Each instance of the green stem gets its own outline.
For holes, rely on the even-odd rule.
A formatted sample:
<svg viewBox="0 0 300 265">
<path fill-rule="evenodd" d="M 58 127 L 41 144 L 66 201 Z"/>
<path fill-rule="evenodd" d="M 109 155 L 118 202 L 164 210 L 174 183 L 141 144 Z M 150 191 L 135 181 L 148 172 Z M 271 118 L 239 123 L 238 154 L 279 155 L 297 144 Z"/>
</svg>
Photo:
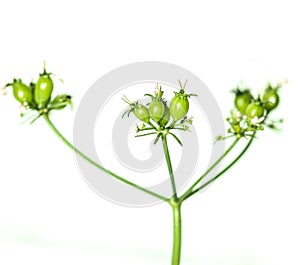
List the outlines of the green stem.
<svg viewBox="0 0 300 265">
<path fill-rule="evenodd" d="M 138 128 L 137 133 L 143 131 L 149 130 L 153 130 L 152 126 L 151 128 L 146 127 L 148 128 Z"/>
<path fill-rule="evenodd" d="M 157 130 L 156 126 L 155 126 L 150 120 L 148 124 L 155 130 Z"/>
<path fill-rule="evenodd" d="M 256 132 L 254 132 L 249 141 L 245 147 L 239 155 L 227 166 L 220 172 L 210 180 L 203 184 L 199 187 L 186 196 L 184 199 L 185 200 L 191 196 L 198 192 L 220 177 L 222 175 L 229 169 L 243 156 L 250 146 L 253 141 L 255 137 Z"/>
<path fill-rule="evenodd" d="M 93 160 L 87 156 L 74 146 L 62 135 L 51 121 L 48 116 L 47 114 L 43 114 L 43 116 L 46 122 L 60 140 L 76 153 L 88 162 L 97 168 L 106 173 L 110 175 L 116 179 L 126 184 L 144 192 L 157 198 L 165 201 L 168 199 L 161 195 L 151 191 L 134 183 L 127 180 L 113 172 L 109 170 L 97 163 Z"/>
<path fill-rule="evenodd" d="M 173 195 L 176 200 L 177 198 L 177 193 L 175 181 L 174 176 L 172 165 L 169 152 L 167 141 L 166 137 L 168 136 L 164 134 L 162 134 L 162 140 L 164 152 L 168 169 L 171 183 L 172 187 Z"/>
<path fill-rule="evenodd" d="M 150 135 L 157 134 L 156 132 L 150 132 L 152 133 L 148 133 L 139 135 L 135 135 L 135 137 L 139 137 L 146 136 Z"/>
<path fill-rule="evenodd" d="M 186 192 L 182 195 L 181 200 L 185 200 L 186 198 L 190 196 L 191 192 L 192 194 L 195 187 L 201 180 L 207 176 L 209 172 L 219 164 L 228 154 L 234 147 L 238 142 L 241 139 L 237 137 L 235 140 L 221 156 L 216 160 L 214 164 L 205 171 L 192 185 Z"/>
<path fill-rule="evenodd" d="M 181 202 L 174 202 L 174 201 L 170 203 L 172 207 L 173 215 L 173 242 L 172 261 L 171 265 L 178 265 L 180 264 L 181 250 L 181 235 L 182 231 L 181 214 Z"/>
</svg>

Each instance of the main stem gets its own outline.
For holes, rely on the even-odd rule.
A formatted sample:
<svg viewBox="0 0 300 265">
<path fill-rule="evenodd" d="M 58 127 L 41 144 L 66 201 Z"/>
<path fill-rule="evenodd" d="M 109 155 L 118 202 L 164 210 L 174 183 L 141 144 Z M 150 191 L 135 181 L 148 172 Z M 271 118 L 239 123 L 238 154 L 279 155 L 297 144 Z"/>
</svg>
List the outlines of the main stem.
<svg viewBox="0 0 300 265">
<path fill-rule="evenodd" d="M 182 231 L 181 214 L 181 202 L 173 202 L 175 201 L 171 202 L 171 203 L 173 214 L 173 244 L 172 261 L 171 265 L 178 265 L 180 264 L 181 250 L 181 235 Z"/>
<path fill-rule="evenodd" d="M 167 141 L 167 135 L 163 134 L 162 135 L 162 140 L 164 152 L 168 169 L 171 183 L 172 187 L 173 195 L 176 200 L 177 198 L 177 193 L 175 181 L 172 165 L 169 152 Z"/>
</svg>

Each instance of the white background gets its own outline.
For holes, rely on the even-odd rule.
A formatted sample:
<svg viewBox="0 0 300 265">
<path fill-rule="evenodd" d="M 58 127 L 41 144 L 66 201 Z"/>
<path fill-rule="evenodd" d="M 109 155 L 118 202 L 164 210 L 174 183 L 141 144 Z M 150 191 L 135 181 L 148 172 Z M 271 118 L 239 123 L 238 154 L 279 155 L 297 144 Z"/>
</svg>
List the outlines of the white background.
<svg viewBox="0 0 300 265">
<path fill-rule="evenodd" d="M 185 67 L 200 77 L 212 91 L 225 114 L 230 110 L 232 99 L 229 90 L 241 80 L 252 86 L 261 87 L 269 80 L 275 82 L 287 77 L 290 83 L 282 89 L 282 103 L 280 109 L 273 115 L 286 118 L 282 133 L 278 134 L 268 131 L 262 133 L 244 159 L 225 176 L 206 191 L 187 202 L 183 207 L 183 249 L 182 264 L 279 265 L 283 264 L 296 265 L 300 264 L 299 252 L 300 224 L 299 209 L 299 119 L 298 113 L 300 92 L 299 67 L 299 9 L 296 1 L 64 1 L 10 1 L 0 2 L 0 83 L 4 84 L 14 77 L 23 77 L 27 82 L 41 70 L 43 60 L 47 61 L 48 68 L 64 79 L 65 83 L 56 89 L 74 95 L 75 108 L 73 112 L 66 110 L 53 116 L 55 123 L 71 139 L 73 121 L 80 99 L 97 78 L 115 68 L 133 62 L 149 60 L 165 61 Z M 89 188 L 81 177 L 72 153 L 55 137 L 41 120 L 33 126 L 19 125 L 18 104 L 10 97 L 0 96 L 0 264 L 107 264 L 169 264 L 172 237 L 171 212 L 167 205 L 137 209 L 118 206 L 102 199 Z"/>
</svg>

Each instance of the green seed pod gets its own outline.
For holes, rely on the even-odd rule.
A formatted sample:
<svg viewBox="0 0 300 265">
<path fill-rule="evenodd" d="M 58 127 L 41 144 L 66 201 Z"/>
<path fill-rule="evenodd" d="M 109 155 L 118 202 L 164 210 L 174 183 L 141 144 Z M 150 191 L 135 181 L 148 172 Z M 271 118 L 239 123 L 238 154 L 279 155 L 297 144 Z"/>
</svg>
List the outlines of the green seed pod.
<svg viewBox="0 0 300 265">
<path fill-rule="evenodd" d="M 165 111 L 164 115 L 160 121 L 159 122 L 159 123 L 161 127 L 165 127 L 168 123 L 170 119 L 170 109 L 166 106 L 168 105 L 163 106 L 165 107 Z"/>
<path fill-rule="evenodd" d="M 13 89 L 13 94 L 16 100 L 20 102 L 22 104 L 26 104 L 31 105 L 33 101 L 32 90 L 29 86 L 25 85 L 20 79 L 18 80 L 14 80 L 14 81 L 11 85 Z"/>
<path fill-rule="evenodd" d="M 240 125 L 238 124 L 233 124 L 231 125 L 234 132 L 235 133 L 240 133 L 241 129 Z"/>
<path fill-rule="evenodd" d="M 145 96 L 147 96 L 151 97 L 152 101 L 149 105 L 149 112 L 151 119 L 157 123 L 162 119 L 165 113 L 165 105 L 162 99 L 163 93 L 161 86 L 157 85 L 154 92 L 154 96 L 150 94 L 145 94 Z"/>
<path fill-rule="evenodd" d="M 164 116 L 165 112 L 165 108 L 164 103 L 160 100 L 157 99 L 153 97 L 152 101 L 149 106 L 149 113 L 152 120 L 158 123 Z"/>
<path fill-rule="evenodd" d="M 134 108 L 133 112 L 136 117 L 140 120 L 146 123 L 150 123 L 150 117 L 148 109 L 143 105 L 139 104 L 137 104 Z"/>
<path fill-rule="evenodd" d="M 50 76 L 51 74 L 46 72 L 45 68 L 44 71 L 40 76 L 36 84 L 34 91 L 34 99 L 39 108 L 43 108 L 46 107 L 46 106 L 50 100 L 52 94 L 53 88 L 53 81 Z"/>
<path fill-rule="evenodd" d="M 246 116 L 251 119 L 255 117 L 261 118 L 264 114 L 265 109 L 264 108 L 260 103 L 254 102 L 252 103 L 250 103 L 247 107 L 245 111 Z"/>
<path fill-rule="evenodd" d="M 175 92 L 175 95 L 172 99 L 170 103 L 170 113 L 173 119 L 173 123 L 174 123 L 179 120 L 180 120 L 185 117 L 188 112 L 189 108 L 189 106 L 188 95 L 184 93 L 184 90 L 180 90 L 180 92 L 179 93 Z"/>
<path fill-rule="evenodd" d="M 66 94 L 61 94 L 63 95 L 57 95 L 53 100 L 51 103 L 50 108 L 52 109 L 59 110 L 64 108 L 68 105 L 72 105 L 72 103 L 71 96 Z"/>
<path fill-rule="evenodd" d="M 189 107 L 189 103 L 188 98 L 192 96 L 198 96 L 195 94 L 186 94 L 184 90 L 187 82 L 187 79 L 184 84 L 183 86 L 180 80 L 179 81 L 180 87 L 180 91 L 178 92 L 174 92 L 175 94 L 170 103 L 170 113 L 173 119 L 172 125 L 173 124 L 174 124 L 179 120 L 183 119 L 186 115 L 188 113 Z"/>
<path fill-rule="evenodd" d="M 274 109 L 278 106 L 280 99 L 276 89 L 270 87 L 265 90 L 265 91 L 262 98 L 264 107 L 267 111 L 270 111 Z"/>
<path fill-rule="evenodd" d="M 136 101 L 134 102 L 130 102 L 130 100 L 125 96 L 123 96 L 122 100 L 127 103 L 130 107 L 130 108 L 123 113 L 122 118 L 127 114 L 128 118 L 131 112 L 133 112 L 136 117 L 140 120 L 146 123 L 150 124 L 150 115 L 148 109 L 144 105 L 140 104 Z"/>
<path fill-rule="evenodd" d="M 250 104 L 253 99 L 253 98 L 249 90 L 241 91 L 238 90 L 234 92 L 236 93 L 236 94 L 234 102 L 235 106 L 239 111 L 241 114 L 245 114 L 246 109 L 249 104 Z"/>
</svg>

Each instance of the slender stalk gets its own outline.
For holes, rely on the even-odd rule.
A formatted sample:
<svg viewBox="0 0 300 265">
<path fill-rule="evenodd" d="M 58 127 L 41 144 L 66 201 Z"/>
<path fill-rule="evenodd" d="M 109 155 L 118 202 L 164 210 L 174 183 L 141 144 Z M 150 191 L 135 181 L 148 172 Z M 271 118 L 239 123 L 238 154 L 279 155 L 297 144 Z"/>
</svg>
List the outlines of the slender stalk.
<svg viewBox="0 0 300 265">
<path fill-rule="evenodd" d="M 173 242 L 172 261 L 172 265 L 178 265 L 180 264 L 181 250 L 181 236 L 182 230 L 181 211 L 181 203 L 179 202 L 173 202 L 175 203 L 171 203 L 173 214 Z"/>
<path fill-rule="evenodd" d="M 157 130 L 156 126 L 155 126 L 150 120 L 148 124 L 155 130 Z"/>
<path fill-rule="evenodd" d="M 233 149 L 240 139 L 240 138 L 237 137 L 235 140 L 221 156 L 216 160 L 214 164 L 205 171 L 192 185 L 182 196 L 181 199 L 184 200 L 188 197 L 189 197 L 192 192 L 193 194 L 193 191 L 196 186 L 201 180 L 207 176 L 210 171 L 214 168 L 227 156 L 229 152 Z"/>
<path fill-rule="evenodd" d="M 222 175 L 229 169 L 243 156 L 250 146 L 253 141 L 255 137 L 256 132 L 254 132 L 249 141 L 245 147 L 239 155 L 227 166 L 220 172 L 210 180 L 203 184 L 199 187 L 186 196 L 183 200 L 185 200 L 191 196 L 198 192 L 220 177 Z"/>
<path fill-rule="evenodd" d="M 172 165 L 169 152 L 167 141 L 166 137 L 168 137 L 164 134 L 162 134 L 162 140 L 164 152 L 167 165 L 169 173 L 174 198 L 177 199 L 177 193 L 175 181 Z"/>
<path fill-rule="evenodd" d="M 155 197 L 162 200 L 166 200 L 168 199 L 161 195 L 151 191 L 132 182 L 127 180 L 113 172 L 107 169 L 90 158 L 83 153 L 69 142 L 59 131 L 51 121 L 48 116 L 47 114 L 43 114 L 43 116 L 45 120 L 48 125 L 60 140 L 76 153 L 88 162 L 97 168 L 110 175 L 116 179 L 126 184 L 146 193 Z"/>
<path fill-rule="evenodd" d="M 141 128 L 143 129 L 139 128 L 138 128 L 137 132 L 139 132 L 149 130 L 153 130 L 152 126 L 151 128 Z"/>
<path fill-rule="evenodd" d="M 152 133 L 148 133 L 139 135 L 135 135 L 135 137 L 139 137 L 146 136 L 150 135 L 157 134 L 156 132 L 150 132 Z"/>
</svg>

